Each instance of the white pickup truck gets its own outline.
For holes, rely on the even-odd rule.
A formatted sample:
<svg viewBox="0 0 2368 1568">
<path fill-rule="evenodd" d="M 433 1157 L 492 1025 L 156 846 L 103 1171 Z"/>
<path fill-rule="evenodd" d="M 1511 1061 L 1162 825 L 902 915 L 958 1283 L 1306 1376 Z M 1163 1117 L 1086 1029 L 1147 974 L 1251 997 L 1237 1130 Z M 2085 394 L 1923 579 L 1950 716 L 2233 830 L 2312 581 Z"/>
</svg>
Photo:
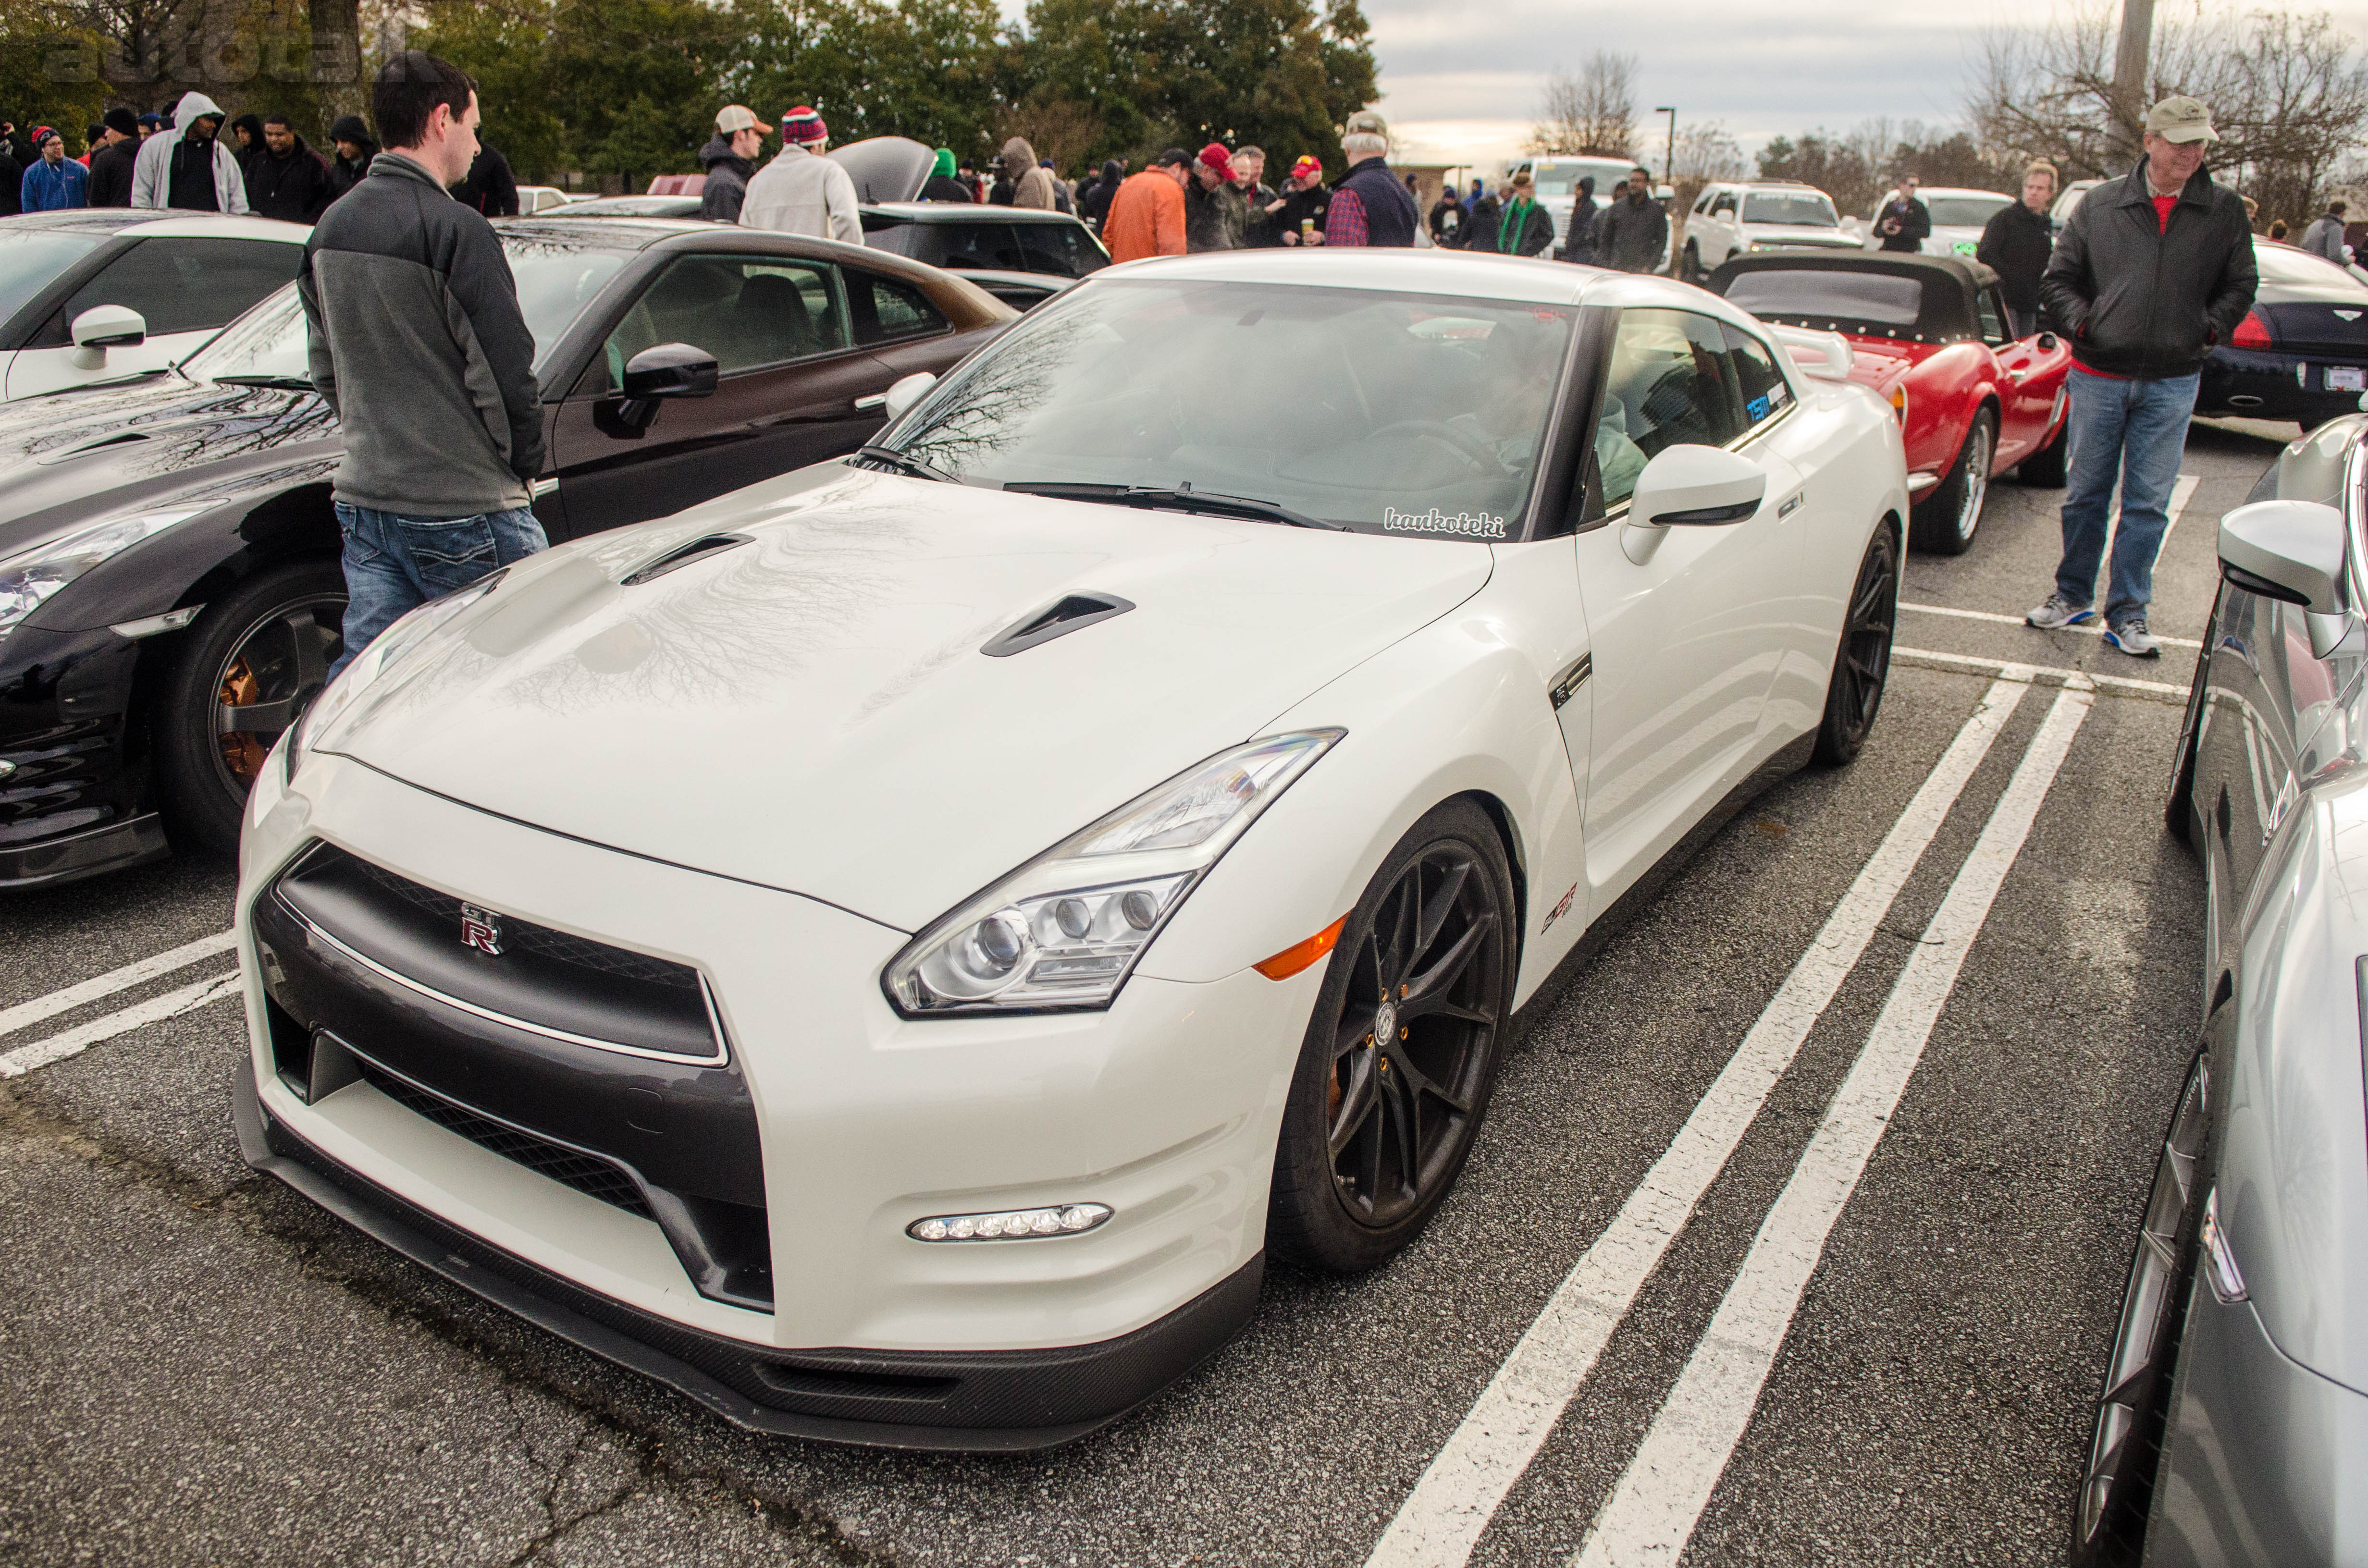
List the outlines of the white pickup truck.
<svg viewBox="0 0 2368 1568">
<path fill-rule="evenodd" d="M 1687 219 L 1683 278 L 1699 278 L 1735 256 L 1772 249 L 1858 249 L 1862 242 L 1843 227 L 1832 201 L 1822 190 L 1796 181 L 1763 180 L 1709 185 L 1700 193 Z"/>
</svg>

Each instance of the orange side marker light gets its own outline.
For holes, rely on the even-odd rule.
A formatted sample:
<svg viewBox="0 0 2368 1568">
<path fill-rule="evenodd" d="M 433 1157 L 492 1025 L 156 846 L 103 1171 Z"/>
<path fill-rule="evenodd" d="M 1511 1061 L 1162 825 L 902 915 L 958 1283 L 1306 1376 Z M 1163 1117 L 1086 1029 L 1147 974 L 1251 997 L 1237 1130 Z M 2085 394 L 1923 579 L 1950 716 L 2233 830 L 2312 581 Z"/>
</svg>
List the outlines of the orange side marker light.
<svg viewBox="0 0 2368 1568">
<path fill-rule="evenodd" d="M 1345 914 L 1322 931 L 1271 956 L 1253 966 L 1262 974 L 1272 981 L 1282 981 L 1301 972 L 1327 955 L 1338 943 L 1349 916 Z"/>
</svg>

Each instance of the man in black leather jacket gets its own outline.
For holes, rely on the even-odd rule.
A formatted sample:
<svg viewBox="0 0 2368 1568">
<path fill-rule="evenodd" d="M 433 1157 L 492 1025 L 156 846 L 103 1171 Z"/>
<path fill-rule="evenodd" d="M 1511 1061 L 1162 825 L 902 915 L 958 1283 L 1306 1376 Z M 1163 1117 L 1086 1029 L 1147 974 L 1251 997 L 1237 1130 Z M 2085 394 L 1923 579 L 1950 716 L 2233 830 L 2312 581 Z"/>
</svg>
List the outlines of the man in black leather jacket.
<svg viewBox="0 0 2368 1568">
<path fill-rule="evenodd" d="M 2067 377 L 2069 468 L 2062 520 L 2065 547 L 2053 594 L 2025 617 L 2030 625 L 2051 630 L 2090 621 L 2116 479 L 2123 491 L 2105 612 L 2108 643 L 2136 657 L 2157 657 L 2160 646 L 2147 626 L 2151 578 L 2204 361 L 2214 345 L 2227 339 L 2251 306 L 2259 279 L 2249 228 L 2240 197 L 2212 181 L 2203 159 L 2214 134 L 2204 105 L 2192 97 L 2172 97 L 2149 110 L 2144 134 L 2146 154 L 2130 175 L 2091 188 L 2061 233 L 2040 284 L 2043 309 L 2070 341 L 2075 364 Z"/>
</svg>

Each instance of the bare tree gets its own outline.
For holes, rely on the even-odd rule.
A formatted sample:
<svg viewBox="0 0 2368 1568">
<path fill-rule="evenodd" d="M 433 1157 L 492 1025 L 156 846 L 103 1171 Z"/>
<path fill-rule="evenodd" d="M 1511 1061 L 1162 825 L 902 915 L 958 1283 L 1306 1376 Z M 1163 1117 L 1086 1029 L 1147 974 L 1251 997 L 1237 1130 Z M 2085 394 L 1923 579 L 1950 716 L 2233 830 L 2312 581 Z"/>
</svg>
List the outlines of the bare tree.
<svg viewBox="0 0 2368 1568">
<path fill-rule="evenodd" d="M 1576 77 L 1557 68 L 1549 74 L 1540 106 L 1540 118 L 1532 127 L 1527 150 L 1541 154 L 1631 156 L 1635 131 L 1635 112 L 1632 81 L 1639 58 L 1599 50 L 1590 54 Z"/>
<path fill-rule="evenodd" d="M 2223 139 L 2212 151 L 2216 176 L 2256 198 L 2264 226 L 2274 216 L 2297 221 L 2314 211 L 2343 160 L 2368 131 L 2368 65 L 2328 13 L 2262 8 L 2245 13 L 2206 7 L 2198 0 L 2192 10 L 2157 20 L 2145 96 L 2147 103 L 2179 93 L 2201 98 Z M 1995 163 L 2044 156 L 2058 164 L 2067 178 L 2112 175 L 2127 171 L 2113 129 L 2113 15 L 2109 0 L 2088 0 L 2044 27 L 1990 35 L 1968 106 L 1977 136 Z"/>
</svg>

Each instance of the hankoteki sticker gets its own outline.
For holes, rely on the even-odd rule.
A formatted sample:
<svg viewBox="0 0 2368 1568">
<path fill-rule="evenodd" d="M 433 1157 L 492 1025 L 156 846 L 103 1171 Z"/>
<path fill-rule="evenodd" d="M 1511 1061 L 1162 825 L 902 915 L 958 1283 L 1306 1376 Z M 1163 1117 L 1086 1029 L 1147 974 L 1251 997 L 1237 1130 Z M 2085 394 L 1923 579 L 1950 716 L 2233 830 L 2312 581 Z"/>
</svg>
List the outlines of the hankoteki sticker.
<svg viewBox="0 0 2368 1568">
<path fill-rule="evenodd" d="M 1421 514 L 1402 513 L 1394 507 L 1385 508 L 1382 525 L 1388 530 L 1429 532 L 1490 539 L 1507 538 L 1507 517 L 1465 512 L 1447 515 L 1435 506 Z"/>
</svg>

